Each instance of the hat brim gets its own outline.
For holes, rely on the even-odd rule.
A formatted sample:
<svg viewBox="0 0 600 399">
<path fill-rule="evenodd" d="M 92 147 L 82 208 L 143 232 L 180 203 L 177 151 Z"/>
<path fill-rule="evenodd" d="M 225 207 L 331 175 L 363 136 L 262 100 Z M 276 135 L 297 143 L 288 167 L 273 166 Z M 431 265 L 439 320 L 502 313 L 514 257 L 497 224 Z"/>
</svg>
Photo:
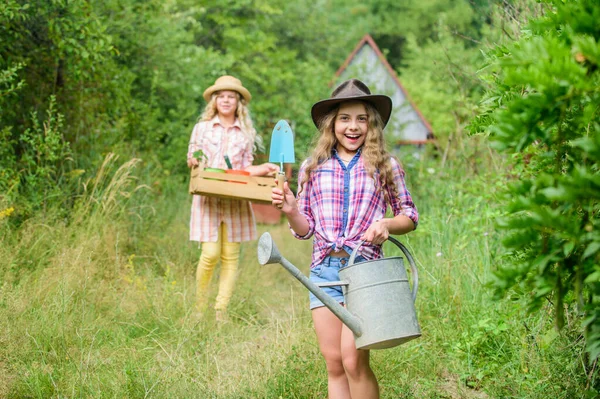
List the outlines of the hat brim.
<svg viewBox="0 0 600 399">
<path fill-rule="evenodd" d="M 318 128 L 321 121 L 325 115 L 339 103 L 351 101 L 361 101 L 368 102 L 376 108 L 382 119 L 385 127 L 390 119 L 392 108 L 392 101 L 388 96 L 382 95 L 364 95 L 366 96 L 361 96 L 341 98 L 325 99 L 314 104 L 311 110 L 311 114 L 314 124 Z"/>
<path fill-rule="evenodd" d="M 247 89 L 242 86 L 238 85 L 225 83 L 226 84 L 218 84 L 211 86 L 204 91 L 203 96 L 206 101 L 210 101 L 211 95 L 215 92 L 225 90 L 230 90 L 238 92 L 247 102 L 251 102 L 250 101 L 252 97 L 250 93 Z"/>
</svg>

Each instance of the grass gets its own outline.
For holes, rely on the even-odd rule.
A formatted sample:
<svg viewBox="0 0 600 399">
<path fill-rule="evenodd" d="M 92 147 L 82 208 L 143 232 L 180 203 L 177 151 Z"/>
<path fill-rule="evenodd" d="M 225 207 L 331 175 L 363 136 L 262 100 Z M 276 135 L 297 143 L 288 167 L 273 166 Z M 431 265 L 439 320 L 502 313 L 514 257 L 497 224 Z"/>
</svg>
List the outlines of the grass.
<svg viewBox="0 0 600 399">
<path fill-rule="evenodd" d="M 231 305 L 231 322 L 217 325 L 212 314 L 199 321 L 192 314 L 195 268 L 199 255 L 197 247 L 187 241 L 190 198 L 185 195 L 185 182 L 146 191 L 134 180 L 132 163 L 123 169 L 101 172 L 104 180 L 84 197 L 82 209 L 69 224 L 32 219 L 17 230 L 0 224 L 0 398 L 124 398 L 322 398 L 326 396 L 326 372 L 314 335 L 306 290 L 279 265 L 260 266 L 256 259 L 256 241 L 243 244 L 239 278 Z M 499 213 L 492 175 L 460 176 L 414 169 L 410 186 L 423 219 L 417 231 L 401 239 L 416 258 L 420 282 L 417 306 L 423 337 L 399 347 L 372 352 L 372 365 L 379 380 L 383 398 L 593 398 L 595 380 L 587 380 L 582 367 L 582 341 L 577 335 L 579 321 L 574 316 L 562 335 L 553 331 L 551 309 L 530 316 L 517 300 L 494 298 L 487 284 L 501 260 L 498 234 L 492 222 Z M 284 225 L 258 226 L 259 232 L 270 231 L 282 254 L 305 273 L 310 262 L 311 242 L 295 240 Z M 392 244 L 385 244 L 388 256 L 397 254 Z"/>
</svg>

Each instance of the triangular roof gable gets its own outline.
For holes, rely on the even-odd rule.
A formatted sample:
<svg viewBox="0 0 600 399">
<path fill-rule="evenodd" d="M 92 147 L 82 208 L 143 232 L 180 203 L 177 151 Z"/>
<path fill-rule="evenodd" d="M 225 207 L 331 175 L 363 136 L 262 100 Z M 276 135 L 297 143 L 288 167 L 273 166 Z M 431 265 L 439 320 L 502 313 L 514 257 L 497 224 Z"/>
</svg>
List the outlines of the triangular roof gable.
<svg viewBox="0 0 600 399">
<path fill-rule="evenodd" d="M 391 119 L 386 131 L 392 130 L 392 134 L 399 143 L 410 144 L 424 144 L 434 137 L 431 126 L 410 98 L 408 93 L 399 80 L 393 69 L 371 36 L 367 33 L 359 42 L 335 74 L 337 82 L 355 77 L 365 82 L 374 93 L 391 95 L 394 108 Z M 352 70 L 353 64 L 362 61 L 369 62 L 368 70 L 353 76 L 343 76 Z M 374 54 L 364 54 L 365 46 Z M 374 64 L 374 58 L 378 61 L 379 65 Z M 390 94 L 390 85 L 394 86 Z"/>
</svg>

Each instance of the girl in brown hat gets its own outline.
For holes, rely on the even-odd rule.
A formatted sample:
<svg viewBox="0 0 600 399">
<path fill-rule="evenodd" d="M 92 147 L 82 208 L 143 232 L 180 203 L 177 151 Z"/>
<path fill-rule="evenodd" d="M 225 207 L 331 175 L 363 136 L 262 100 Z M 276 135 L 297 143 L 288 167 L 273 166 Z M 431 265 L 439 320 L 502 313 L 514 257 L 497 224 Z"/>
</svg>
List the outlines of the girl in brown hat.
<svg viewBox="0 0 600 399">
<path fill-rule="evenodd" d="M 215 307 L 217 321 L 226 321 L 226 312 L 233 290 L 237 274 L 241 242 L 256 239 L 256 228 L 251 207 L 248 201 L 194 195 L 191 211 L 190 230 L 190 240 L 201 242 L 201 257 L 197 268 L 196 309 L 201 316 L 208 304 L 208 287 L 217 262 L 221 260 L 220 282 Z M 269 163 L 252 166 L 255 143 L 259 140 L 248 111 L 248 104 L 251 99 L 251 94 L 242 84 L 240 80 L 231 76 L 222 76 L 216 80 L 215 84 L 206 89 L 203 96 L 207 104 L 199 121 L 193 129 L 187 155 L 187 163 L 190 168 L 199 165 L 199 160 L 193 154 L 200 150 L 204 156 L 205 167 L 225 169 L 227 156 L 233 169 L 245 170 L 252 175 L 266 175 L 280 170 L 277 165 Z"/>
<path fill-rule="evenodd" d="M 312 108 L 312 118 L 320 133 L 311 156 L 302 163 L 299 173 L 299 192 L 296 199 L 285 182 L 283 190 L 274 188 L 272 194 L 273 205 L 280 206 L 287 218 L 292 232 L 297 239 L 314 239 L 310 278 L 315 283 L 339 281 L 338 270 L 348 263 L 350 253 L 365 240 L 356 262 L 382 258 L 382 244 L 392 234 L 404 234 L 414 230 L 418 222 L 418 212 L 405 185 L 404 172 L 397 160 L 386 151 L 383 130 L 391 115 L 392 103 L 388 96 L 373 95 L 363 82 L 352 78 L 336 88 L 329 99 L 317 102 Z M 353 334 L 314 294 L 310 293 L 310 307 L 321 352 L 325 359 L 328 375 L 328 392 L 330 398 L 379 398 L 379 390 L 376 378 L 369 364 L 369 350 L 356 350 Z M 342 304 L 345 300 L 340 286 L 324 288 L 325 292 Z M 386 217 L 388 204 L 394 216 Z"/>
</svg>

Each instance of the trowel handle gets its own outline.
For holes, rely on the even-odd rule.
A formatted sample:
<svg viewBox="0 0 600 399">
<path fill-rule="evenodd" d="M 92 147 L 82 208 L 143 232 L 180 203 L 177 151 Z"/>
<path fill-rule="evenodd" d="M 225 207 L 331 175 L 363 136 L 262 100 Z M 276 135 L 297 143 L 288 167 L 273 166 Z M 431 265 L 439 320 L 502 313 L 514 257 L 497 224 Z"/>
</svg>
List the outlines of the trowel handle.
<svg viewBox="0 0 600 399">
<path fill-rule="evenodd" d="M 418 289 L 418 273 L 414 259 L 406 247 L 401 243 L 393 237 L 389 236 L 388 240 L 395 244 L 402 251 L 409 263 L 411 270 L 412 277 L 413 283 L 412 292 L 413 302 L 417 301 L 416 300 Z M 364 243 L 366 241 L 361 240 L 356 248 L 352 252 L 349 259 L 348 266 L 353 265 L 359 249 Z"/>
<path fill-rule="evenodd" d="M 285 173 L 281 172 L 278 172 L 276 176 L 277 182 L 277 188 L 281 189 L 283 192 L 284 188 L 284 183 L 286 179 Z M 280 209 L 282 208 L 283 204 L 283 203 L 276 206 Z M 284 194 L 284 202 L 285 200 L 285 192 Z"/>
</svg>

